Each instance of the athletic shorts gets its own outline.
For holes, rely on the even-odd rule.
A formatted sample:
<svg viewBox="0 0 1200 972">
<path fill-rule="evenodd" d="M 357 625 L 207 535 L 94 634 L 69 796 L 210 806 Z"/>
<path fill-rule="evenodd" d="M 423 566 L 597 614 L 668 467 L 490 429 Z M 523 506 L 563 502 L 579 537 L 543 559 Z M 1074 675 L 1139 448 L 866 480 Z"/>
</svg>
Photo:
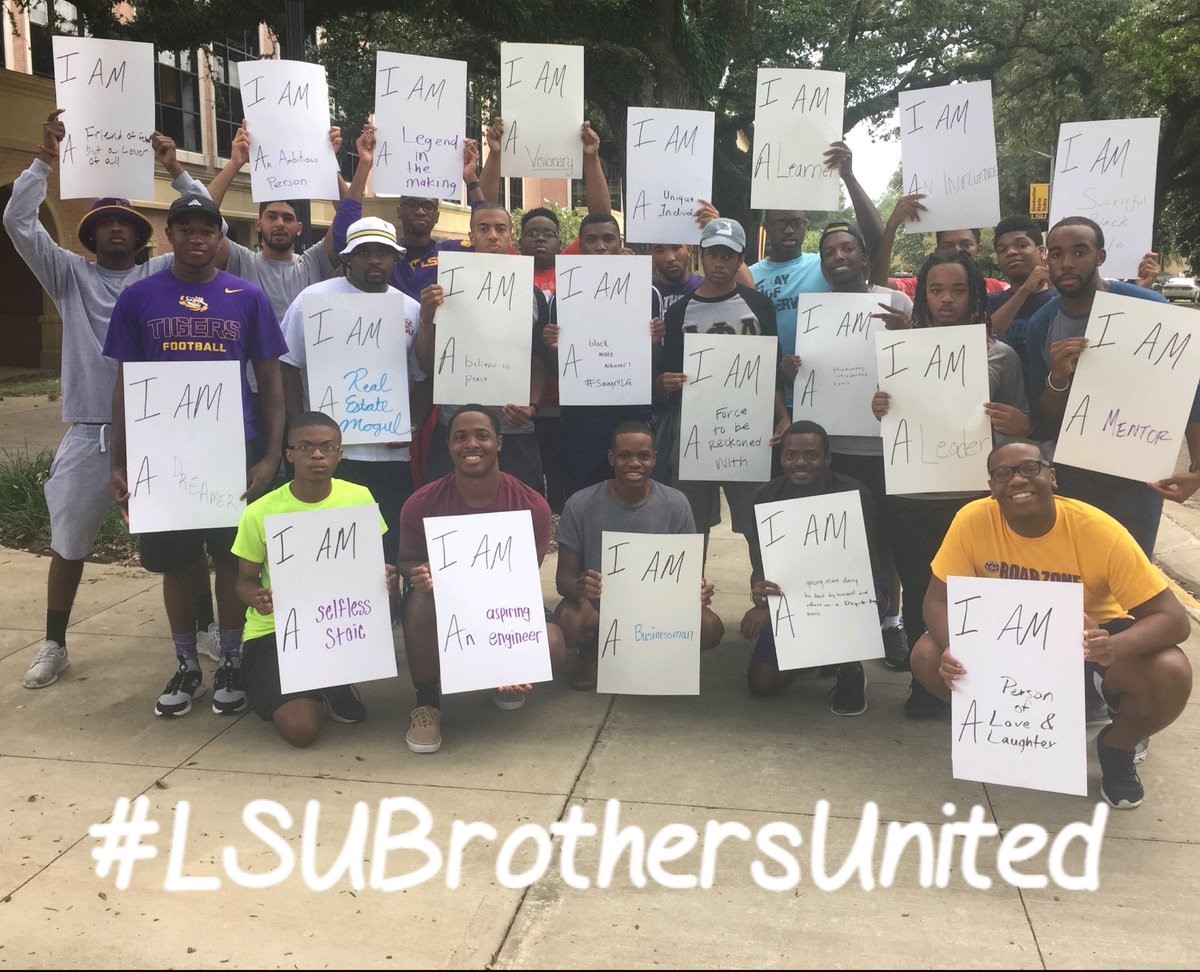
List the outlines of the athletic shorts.
<svg viewBox="0 0 1200 972">
<path fill-rule="evenodd" d="M 75 423 L 69 428 L 56 453 L 44 486 L 51 527 L 51 549 L 65 560 L 83 560 L 91 553 L 102 521 L 113 502 L 110 481 L 109 447 L 111 428 L 108 424 Z"/>
<path fill-rule="evenodd" d="M 279 707 L 294 700 L 306 698 L 320 700 L 323 694 L 318 690 L 314 690 L 285 694 L 281 693 L 276 633 L 272 633 L 245 642 L 242 647 L 242 662 L 243 682 L 250 708 L 264 721 L 271 721 L 274 713 Z"/>
</svg>

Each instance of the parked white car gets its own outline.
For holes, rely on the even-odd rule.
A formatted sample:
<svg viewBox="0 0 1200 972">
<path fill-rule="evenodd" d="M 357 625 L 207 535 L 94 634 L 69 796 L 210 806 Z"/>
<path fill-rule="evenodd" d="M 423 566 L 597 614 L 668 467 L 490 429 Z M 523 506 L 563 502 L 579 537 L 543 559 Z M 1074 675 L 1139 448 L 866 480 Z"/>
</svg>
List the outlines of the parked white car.
<svg viewBox="0 0 1200 972">
<path fill-rule="evenodd" d="M 1183 300 L 1194 302 L 1200 302 L 1200 284 L 1192 277 L 1181 276 L 1171 278 L 1163 285 L 1161 293 L 1168 301 Z"/>
</svg>

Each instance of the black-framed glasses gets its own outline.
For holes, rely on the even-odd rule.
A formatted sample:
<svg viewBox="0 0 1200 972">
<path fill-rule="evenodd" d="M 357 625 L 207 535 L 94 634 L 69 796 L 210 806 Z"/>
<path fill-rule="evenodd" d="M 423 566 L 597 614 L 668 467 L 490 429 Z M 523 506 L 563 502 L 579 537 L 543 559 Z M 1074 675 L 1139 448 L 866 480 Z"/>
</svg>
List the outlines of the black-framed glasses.
<svg viewBox="0 0 1200 972">
<path fill-rule="evenodd" d="M 1015 465 L 1002 465 L 989 470 L 989 479 L 998 483 L 1003 483 L 1009 481 L 1015 473 L 1019 472 L 1022 477 L 1027 480 L 1037 477 L 1045 469 L 1050 468 L 1052 464 L 1048 461 L 1043 459 L 1035 460 L 1029 459 Z"/>
<path fill-rule="evenodd" d="M 321 443 L 313 443 L 306 441 L 302 441 L 294 445 L 287 445 L 287 451 L 296 452 L 311 456 L 327 456 L 339 454 L 342 448 L 339 444 L 329 441 Z"/>
<path fill-rule="evenodd" d="M 548 240 L 558 238 L 560 234 L 557 230 L 550 230 L 524 229 L 521 234 L 522 238 L 527 238 L 531 240 L 540 240 L 544 239 Z"/>
<path fill-rule="evenodd" d="M 416 211 L 435 212 L 439 210 L 439 202 L 436 200 L 419 198 L 405 198 L 399 203 L 400 207 Z"/>
</svg>

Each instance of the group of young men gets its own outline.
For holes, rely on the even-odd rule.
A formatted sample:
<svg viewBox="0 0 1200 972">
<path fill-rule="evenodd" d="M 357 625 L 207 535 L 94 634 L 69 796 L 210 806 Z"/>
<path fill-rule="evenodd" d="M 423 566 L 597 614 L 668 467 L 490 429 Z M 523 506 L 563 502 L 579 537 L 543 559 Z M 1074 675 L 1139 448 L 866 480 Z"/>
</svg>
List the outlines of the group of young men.
<svg viewBox="0 0 1200 972">
<path fill-rule="evenodd" d="M 262 518 L 271 513 L 378 502 L 389 589 L 397 596 L 416 699 L 406 742 L 415 753 L 437 752 L 442 740 L 436 611 L 422 523 L 429 516 L 528 509 L 540 559 L 550 547 L 553 514 L 559 514 L 556 586 L 561 602 L 547 617 L 549 652 L 556 666 L 576 652 L 575 688 L 595 688 L 602 531 L 706 534 L 720 519 L 719 486 L 724 485 L 734 530 L 747 538 L 751 602 L 739 630 L 755 644 L 747 676 L 754 695 L 777 694 L 796 674 L 779 671 L 766 604 L 780 588 L 764 575 L 753 504 L 851 490 L 860 493 L 870 538 L 883 653 L 893 669 L 910 668 L 899 603 L 924 604 L 923 625 L 910 624 L 914 685 L 942 700 L 962 670 L 948 650 L 944 582 L 949 573 L 987 574 L 994 561 L 1046 564 L 1047 574 L 1086 577 L 1084 648 L 1099 699 L 1116 714 L 1098 742 L 1105 798 L 1118 807 L 1141 803 L 1134 758 L 1136 744 L 1177 717 L 1190 692 L 1190 668 L 1176 645 L 1189 633 L 1182 610 L 1149 560 L 1163 497 L 1182 502 L 1200 485 L 1200 399 L 1188 425 L 1193 471 L 1151 484 L 1058 467 L 1058 482 L 1075 500 L 1054 497 L 1055 472 L 1036 441 L 1007 442 L 988 457 L 990 497 L 964 507 L 934 560 L 929 590 L 899 590 L 879 437 L 828 436 L 818 424 L 790 422 L 791 390 L 804 350 L 797 342 L 797 297 L 813 290 L 879 294 L 879 318 L 891 329 L 911 326 L 913 301 L 885 282 L 897 226 L 921 215 L 920 196 L 903 197 L 885 226 L 854 177 L 848 148 L 836 142 L 826 155 L 854 202 L 857 222 L 827 225 L 815 254 L 802 251 L 808 220 L 803 211 L 766 211 L 767 257 L 747 268 L 745 230 L 701 200 L 698 277 L 689 244 L 653 245 L 654 288 L 646 337 L 655 367 L 652 404 L 563 409 L 556 398 L 558 328 L 553 269 L 561 240 L 552 210 L 525 212 L 515 248 L 533 259 L 529 400 L 495 408 L 438 406 L 431 399 L 434 337 L 444 294 L 436 279 L 439 251 L 513 252 L 511 215 L 497 202 L 502 121 L 487 130 L 492 150 L 477 178 L 478 149 L 467 140 L 463 174 L 472 205 L 469 240 L 437 243 L 438 200 L 402 196 L 398 208 L 401 231 L 360 208 L 375 144 L 370 125 L 357 138 L 359 166 L 325 238 L 299 256 L 292 249 L 301 228 L 289 203 L 275 200 L 260 207 L 258 252 L 228 241 L 218 203 L 249 155 L 250 133 L 239 131 L 229 165 L 206 188 L 181 168 L 169 138 L 154 136 L 155 153 L 181 194 L 166 213 L 170 253 L 136 264 L 151 227 L 125 200 L 99 199 L 80 224 L 79 239 L 97 257 L 93 263 L 56 246 L 36 219 L 64 130 L 56 112 L 47 119 L 36 160 L 17 181 L 3 224 L 63 316 L 63 415 L 71 425 L 45 485 L 53 532 L 45 640 L 24 677 L 27 688 L 50 686 L 67 667 L 66 632 L 82 566 L 111 497 L 128 500 L 122 372 L 124 362 L 229 359 L 242 363 L 248 505 L 238 528 L 141 535 L 142 564 L 162 576 L 176 665 L 154 708 L 159 716 L 183 716 L 206 691 L 197 655 L 206 638 L 209 556 L 215 565 L 217 667 L 211 705 L 221 715 L 252 708 L 294 746 L 309 745 L 326 717 L 358 723 L 366 714 L 352 685 L 286 696 L 280 690 Z M 1036 417 L 1034 437 L 1052 443 L 1084 341 L 1082 334 L 1095 292 L 1104 289 L 1154 299 L 1151 291 L 1103 278 L 1102 228 L 1081 217 L 1063 221 L 1045 238 L 1032 220 L 1013 216 L 996 226 L 995 251 L 1009 284 L 987 282 L 992 333 L 1018 350 Z M 689 332 L 772 335 L 780 342 L 774 437 L 779 477 L 766 484 L 689 482 L 679 477 L 679 409 L 684 385 L 683 334 Z M 400 292 L 404 326 L 414 434 L 376 445 L 342 447 L 340 425 L 309 402 L 302 312 L 304 295 Z M 621 229 L 610 210 L 594 131 L 582 128 L 589 210 L 573 247 L 583 255 L 622 253 Z M 865 669 L 854 662 L 835 667 L 830 710 L 847 717 L 866 711 Z M 725 630 L 704 584 L 699 597 L 702 648 L 717 646 Z M 938 232 L 937 250 L 978 253 L 979 230 Z M 519 709 L 531 685 L 497 686 L 496 705 Z M 281 459 L 287 459 L 293 478 L 276 486 Z"/>
</svg>

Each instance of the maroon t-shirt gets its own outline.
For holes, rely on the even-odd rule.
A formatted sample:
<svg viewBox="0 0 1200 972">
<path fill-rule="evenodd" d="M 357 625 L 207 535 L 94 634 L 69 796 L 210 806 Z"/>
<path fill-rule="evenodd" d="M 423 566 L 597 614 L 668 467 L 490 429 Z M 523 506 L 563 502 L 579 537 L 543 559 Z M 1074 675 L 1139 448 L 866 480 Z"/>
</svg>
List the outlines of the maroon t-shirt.
<svg viewBox="0 0 1200 972">
<path fill-rule="evenodd" d="M 466 505 L 455 484 L 454 472 L 425 485 L 412 494 L 401 510 L 399 532 L 399 547 L 405 556 L 419 551 L 419 562 L 429 559 L 423 522 L 428 517 L 527 510 L 531 512 L 535 544 L 539 563 L 548 551 L 551 537 L 551 512 L 544 497 L 508 473 L 500 472 L 500 486 L 491 502 L 484 508 L 471 508 Z"/>
</svg>

